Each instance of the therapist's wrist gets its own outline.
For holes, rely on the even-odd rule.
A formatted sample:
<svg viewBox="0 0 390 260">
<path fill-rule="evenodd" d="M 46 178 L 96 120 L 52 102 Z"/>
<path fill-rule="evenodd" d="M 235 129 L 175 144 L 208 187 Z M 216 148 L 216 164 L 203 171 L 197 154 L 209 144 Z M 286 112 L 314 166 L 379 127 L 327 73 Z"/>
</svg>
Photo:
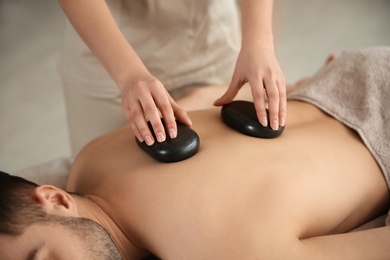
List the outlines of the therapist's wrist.
<svg viewBox="0 0 390 260">
<path fill-rule="evenodd" d="M 146 80 L 154 78 L 145 66 L 133 67 L 129 66 L 129 68 L 124 72 L 119 75 L 118 76 L 116 80 L 115 79 L 116 84 L 121 91 L 126 87 L 136 84 L 136 82 L 144 80 Z"/>
<path fill-rule="evenodd" d="M 242 40 L 241 44 L 242 48 L 248 49 L 257 48 L 261 48 L 270 51 L 274 51 L 274 42 L 273 40 L 274 38 L 272 33 L 261 33 L 257 34 L 251 33 L 246 33 L 242 35 Z"/>
</svg>

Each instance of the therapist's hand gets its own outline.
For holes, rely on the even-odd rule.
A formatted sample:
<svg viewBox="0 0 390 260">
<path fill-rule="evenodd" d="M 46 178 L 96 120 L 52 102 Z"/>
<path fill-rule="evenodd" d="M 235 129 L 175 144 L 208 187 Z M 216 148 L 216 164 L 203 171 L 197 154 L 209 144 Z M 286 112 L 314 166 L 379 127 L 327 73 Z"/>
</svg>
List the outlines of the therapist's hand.
<svg viewBox="0 0 390 260">
<path fill-rule="evenodd" d="M 152 145 L 155 141 L 151 132 L 147 124 L 148 119 L 151 123 L 158 142 L 162 142 L 165 141 L 167 135 L 171 138 L 176 138 L 177 134 L 177 127 L 175 119 L 191 127 L 191 121 L 185 110 L 178 105 L 169 94 L 161 82 L 151 75 L 147 75 L 140 78 L 124 87 L 122 90 L 122 105 L 126 116 L 134 133 L 138 140 L 142 142 L 145 141 L 148 146 Z M 161 115 L 163 118 L 166 126 L 167 132 L 165 132 L 164 127 L 161 121 Z"/>
<path fill-rule="evenodd" d="M 284 76 L 274 54 L 273 48 L 262 48 L 258 46 L 242 48 L 240 52 L 230 86 L 224 95 L 215 101 L 213 105 L 220 106 L 231 102 L 245 83 L 249 83 L 252 93 L 258 119 L 263 126 L 267 126 L 268 122 L 265 108 L 268 97 L 268 102 L 270 125 L 272 129 L 277 130 L 279 126 L 284 126 L 286 117 L 286 89 Z"/>
</svg>

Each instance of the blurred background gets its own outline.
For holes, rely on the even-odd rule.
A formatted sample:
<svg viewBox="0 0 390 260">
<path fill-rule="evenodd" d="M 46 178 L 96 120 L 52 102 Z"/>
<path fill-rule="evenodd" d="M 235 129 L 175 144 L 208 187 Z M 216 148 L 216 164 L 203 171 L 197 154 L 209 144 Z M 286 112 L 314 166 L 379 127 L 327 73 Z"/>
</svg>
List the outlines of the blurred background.
<svg viewBox="0 0 390 260">
<path fill-rule="evenodd" d="M 0 0 L 0 170 L 11 172 L 70 155 L 67 132 L 65 111 L 60 78 L 57 69 L 57 60 L 61 48 L 65 17 L 57 2 L 53 0 Z M 301 77 L 312 74 L 321 66 L 329 54 L 337 55 L 344 50 L 356 50 L 364 47 L 390 45 L 390 0 L 275 0 L 274 23 L 275 47 L 278 59 L 288 83 L 292 83 Z"/>
</svg>

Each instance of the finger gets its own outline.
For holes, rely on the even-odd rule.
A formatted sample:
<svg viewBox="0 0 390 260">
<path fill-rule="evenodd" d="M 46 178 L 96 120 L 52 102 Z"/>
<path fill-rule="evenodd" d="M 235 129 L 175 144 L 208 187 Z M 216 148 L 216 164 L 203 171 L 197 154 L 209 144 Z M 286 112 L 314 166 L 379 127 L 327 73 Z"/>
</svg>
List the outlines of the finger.
<svg viewBox="0 0 390 260">
<path fill-rule="evenodd" d="M 158 142 L 162 142 L 166 139 L 164 126 L 163 126 L 159 112 L 154 100 L 151 96 L 146 96 L 141 99 L 141 105 L 142 105 L 145 116 L 150 122 L 152 126 L 155 136 Z M 136 121 L 138 126 L 141 131 L 141 132 L 143 136 L 143 130 L 137 122 L 141 123 L 141 121 Z M 148 145 L 148 139 L 144 136 L 145 140 Z M 151 136 L 152 140 L 152 141 L 151 146 L 154 142 L 153 136 Z"/>
<path fill-rule="evenodd" d="M 127 97 L 128 96 L 122 96 L 122 107 L 126 117 L 129 122 L 133 121 L 132 120 L 130 108 L 129 103 Z"/>
<path fill-rule="evenodd" d="M 242 86 L 244 82 L 240 80 L 239 79 L 238 77 L 234 76 L 233 77 L 231 83 L 228 88 L 226 92 L 218 99 L 212 105 L 219 106 L 232 102 L 232 101 L 235 97 Z"/>
<path fill-rule="evenodd" d="M 169 95 L 167 91 L 166 90 L 165 95 L 161 96 L 156 96 L 155 99 L 156 104 L 160 111 L 164 119 L 165 128 L 172 139 L 177 137 L 177 127 L 173 110 L 170 102 L 168 97 Z"/>
<path fill-rule="evenodd" d="M 279 92 L 279 122 L 280 126 L 284 126 L 285 124 L 287 113 L 287 100 L 286 87 L 285 82 L 283 77 L 281 80 L 276 82 Z"/>
<path fill-rule="evenodd" d="M 183 123 L 186 125 L 191 127 L 192 126 L 192 122 L 188 115 L 186 111 L 182 108 L 174 101 L 172 97 L 169 96 L 169 99 L 172 106 L 172 108 L 174 112 L 175 118 L 182 123 Z"/>
<path fill-rule="evenodd" d="M 131 109 L 131 115 L 132 121 L 134 125 L 132 128 L 134 129 L 138 129 L 138 132 L 140 136 L 136 138 L 144 140 L 146 144 L 150 146 L 154 143 L 154 139 L 152 134 L 150 131 L 144 115 L 142 106 L 138 101 L 137 104 L 132 105 L 130 111 Z"/>
<path fill-rule="evenodd" d="M 154 139 L 152 134 L 149 128 L 145 118 L 144 111 L 143 107 L 140 101 L 135 101 L 137 102 L 131 102 L 130 104 L 131 117 L 134 124 L 136 128 L 139 132 L 146 144 L 150 146 L 154 143 Z"/>
<path fill-rule="evenodd" d="M 145 140 L 146 144 L 151 145 L 154 143 L 154 139 L 152 135 L 146 122 L 145 115 L 144 117 L 142 105 L 138 101 L 136 102 L 131 102 L 130 109 L 131 112 L 130 117 L 131 121 L 130 125 L 134 131 L 138 131 L 138 136 L 136 137 L 140 140 Z"/>
<path fill-rule="evenodd" d="M 138 140 L 140 142 L 144 142 L 144 140 L 142 136 L 140 131 L 132 119 L 129 123 L 130 126 L 134 134 Z"/>
<path fill-rule="evenodd" d="M 278 130 L 279 128 L 279 93 L 277 85 L 275 81 L 270 79 L 264 79 L 266 92 L 268 99 L 269 113 L 269 117 L 270 125 L 273 130 Z"/>
<path fill-rule="evenodd" d="M 134 134 L 140 142 L 143 142 L 144 140 L 138 128 L 134 122 L 132 116 L 128 99 L 126 96 L 122 96 L 122 107 L 124 111 L 126 117 L 132 130 Z"/>
<path fill-rule="evenodd" d="M 251 89 L 257 117 L 259 121 L 263 126 L 267 126 L 268 124 L 266 109 L 265 104 L 265 96 L 263 82 L 261 81 L 251 81 L 253 82 L 249 82 Z"/>
</svg>

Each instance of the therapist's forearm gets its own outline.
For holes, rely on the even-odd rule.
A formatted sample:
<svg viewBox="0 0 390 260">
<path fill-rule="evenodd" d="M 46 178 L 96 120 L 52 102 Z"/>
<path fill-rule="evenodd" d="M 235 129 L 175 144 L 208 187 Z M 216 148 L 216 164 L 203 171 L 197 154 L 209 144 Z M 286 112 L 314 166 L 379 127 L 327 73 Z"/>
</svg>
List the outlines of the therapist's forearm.
<svg viewBox="0 0 390 260">
<path fill-rule="evenodd" d="M 273 0 L 239 0 L 238 2 L 241 10 L 242 20 L 242 47 L 248 47 L 261 46 L 267 48 L 273 48 L 273 33 L 272 28 L 273 6 Z"/>
<path fill-rule="evenodd" d="M 58 0 L 71 23 L 84 41 L 94 54 L 95 54 L 114 80 L 120 89 L 134 76 L 148 73 L 146 68 L 134 50 L 125 38 L 120 30 L 104 0 Z"/>
</svg>

